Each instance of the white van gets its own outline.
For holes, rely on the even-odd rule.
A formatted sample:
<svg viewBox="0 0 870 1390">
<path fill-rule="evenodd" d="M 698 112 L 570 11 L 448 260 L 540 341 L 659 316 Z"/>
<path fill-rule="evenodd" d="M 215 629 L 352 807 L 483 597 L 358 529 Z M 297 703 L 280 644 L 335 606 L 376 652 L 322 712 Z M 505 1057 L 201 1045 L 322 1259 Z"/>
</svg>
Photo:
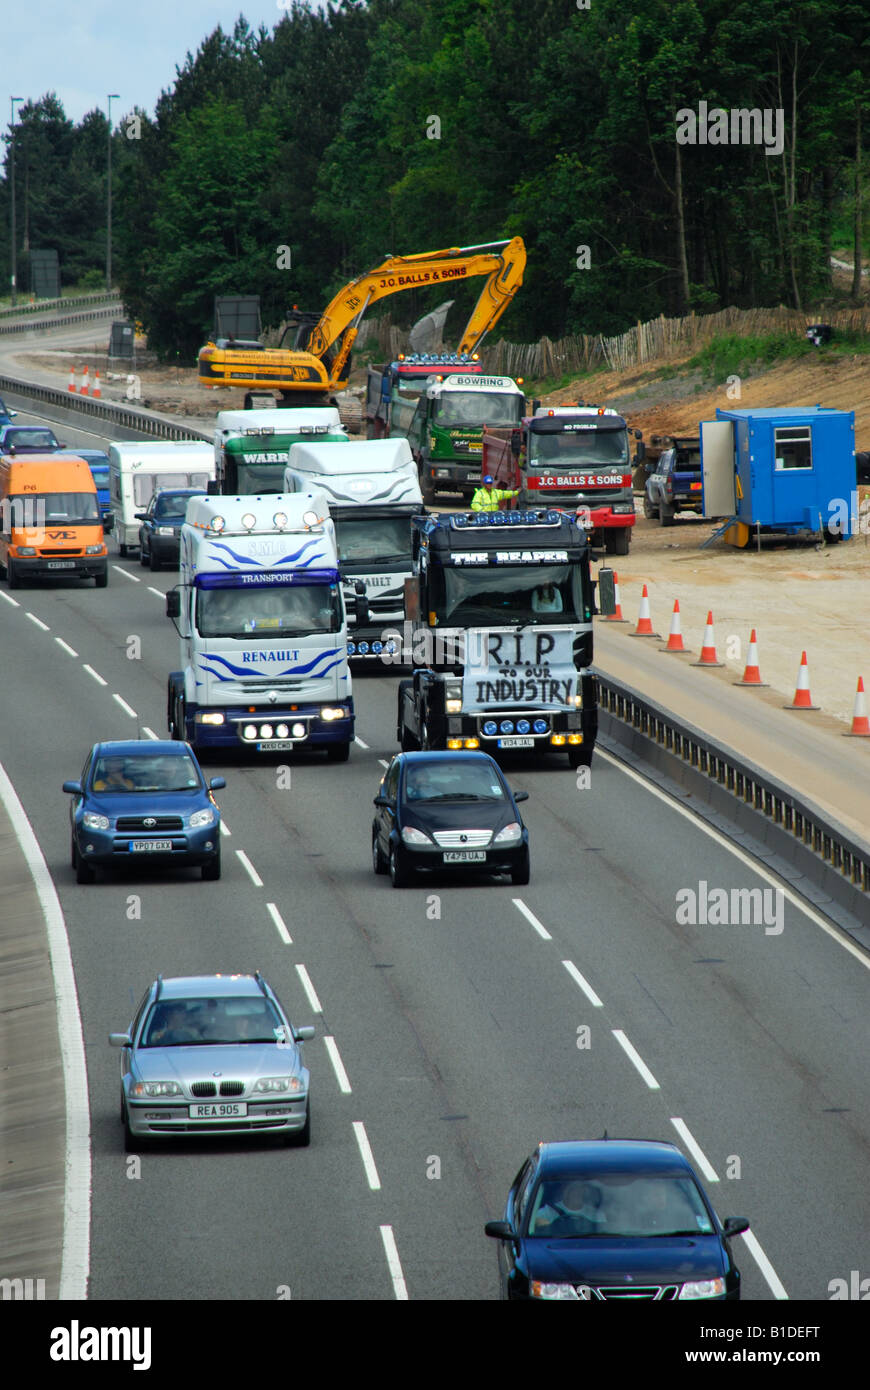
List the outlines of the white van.
<svg viewBox="0 0 870 1390">
<path fill-rule="evenodd" d="M 114 534 L 122 558 L 139 546 L 139 523 L 135 514 L 146 509 L 154 493 L 160 489 L 192 487 L 206 489 L 208 482 L 215 478 L 214 449 L 210 443 L 191 441 L 156 441 L 143 443 L 112 443 L 109 449 L 109 490 Z"/>
</svg>

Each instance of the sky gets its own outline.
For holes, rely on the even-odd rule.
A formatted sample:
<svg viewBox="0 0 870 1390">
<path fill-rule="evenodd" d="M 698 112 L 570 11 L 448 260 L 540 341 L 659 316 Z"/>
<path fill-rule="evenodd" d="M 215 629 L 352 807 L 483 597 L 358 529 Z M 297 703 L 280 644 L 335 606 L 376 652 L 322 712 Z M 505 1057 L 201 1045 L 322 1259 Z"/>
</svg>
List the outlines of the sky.
<svg viewBox="0 0 870 1390">
<path fill-rule="evenodd" d="M 78 123 L 88 111 L 98 107 L 106 113 L 108 92 L 121 94 L 112 104 L 113 124 L 136 105 L 152 115 L 160 92 L 174 83 L 177 66 L 183 66 L 188 51 L 194 54 L 202 41 L 219 25 L 229 34 L 241 12 L 255 31 L 263 24 L 272 30 L 291 0 L 270 0 L 63 0 L 13 0 L 4 6 L 0 60 L 0 129 L 8 130 L 11 95 L 34 100 L 53 90 L 62 101 L 67 117 Z"/>
</svg>

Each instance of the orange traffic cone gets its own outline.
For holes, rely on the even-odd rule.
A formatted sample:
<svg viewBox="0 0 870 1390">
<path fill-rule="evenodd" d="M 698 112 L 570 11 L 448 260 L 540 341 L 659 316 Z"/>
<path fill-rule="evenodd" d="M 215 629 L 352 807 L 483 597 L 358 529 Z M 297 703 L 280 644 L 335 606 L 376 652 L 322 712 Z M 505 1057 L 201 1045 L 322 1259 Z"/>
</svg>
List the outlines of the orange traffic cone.
<svg viewBox="0 0 870 1390">
<path fill-rule="evenodd" d="M 75 375 L 75 370 L 74 366 L 71 366 L 70 373 L 70 377 L 68 386 L 68 390 L 71 394 L 76 392 Z"/>
<path fill-rule="evenodd" d="M 659 636 L 652 628 L 648 590 L 648 586 L 644 583 L 640 604 L 637 626 L 630 635 L 641 636 Z"/>
<path fill-rule="evenodd" d="M 767 684 L 761 680 L 757 652 L 756 632 L 754 628 L 751 633 L 747 662 L 742 679 L 734 684 L 738 686 L 751 686 L 767 688 Z"/>
<path fill-rule="evenodd" d="M 92 398 L 100 399 L 101 397 L 100 375 L 98 370 L 95 371 L 95 385 L 92 394 Z"/>
<path fill-rule="evenodd" d="M 805 650 L 802 655 L 795 695 L 792 704 L 785 706 L 786 709 L 810 709 L 814 710 L 820 708 L 812 703 L 809 687 L 807 658 Z"/>
<path fill-rule="evenodd" d="M 664 652 L 688 652 L 684 645 L 681 630 L 681 623 L 679 601 L 675 599 L 668 640 Z"/>
<path fill-rule="evenodd" d="M 845 736 L 854 737 L 870 737 L 870 719 L 868 715 L 867 702 L 864 687 L 863 678 L 859 676 L 858 680 L 853 712 L 853 717 L 851 729 Z"/>
<path fill-rule="evenodd" d="M 691 664 L 695 666 L 714 667 L 720 667 L 725 664 L 718 659 L 715 643 L 712 611 L 708 611 L 702 650 L 698 662 Z"/>
<path fill-rule="evenodd" d="M 79 393 L 85 396 L 89 396 L 89 367 L 85 364 L 83 371 L 83 378 L 81 387 L 79 389 Z"/>
<path fill-rule="evenodd" d="M 623 623 L 627 622 L 622 613 L 620 588 L 618 578 L 618 574 L 615 570 L 613 573 L 614 580 L 615 600 L 615 612 L 606 616 L 604 621 Z"/>
</svg>

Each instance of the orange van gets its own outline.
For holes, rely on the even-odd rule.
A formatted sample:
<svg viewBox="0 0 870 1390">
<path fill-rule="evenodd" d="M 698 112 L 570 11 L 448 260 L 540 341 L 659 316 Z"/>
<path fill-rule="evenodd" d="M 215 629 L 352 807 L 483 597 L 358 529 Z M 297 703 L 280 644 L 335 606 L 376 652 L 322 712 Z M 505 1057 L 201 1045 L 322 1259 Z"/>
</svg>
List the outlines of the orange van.
<svg viewBox="0 0 870 1390">
<path fill-rule="evenodd" d="M 45 454 L 22 457 L 0 456 L 0 573 L 5 572 L 11 589 L 17 588 L 22 580 L 31 576 L 47 577 L 58 576 L 94 577 L 96 588 L 107 586 L 107 553 L 94 478 L 87 463 L 83 459 Z"/>
</svg>

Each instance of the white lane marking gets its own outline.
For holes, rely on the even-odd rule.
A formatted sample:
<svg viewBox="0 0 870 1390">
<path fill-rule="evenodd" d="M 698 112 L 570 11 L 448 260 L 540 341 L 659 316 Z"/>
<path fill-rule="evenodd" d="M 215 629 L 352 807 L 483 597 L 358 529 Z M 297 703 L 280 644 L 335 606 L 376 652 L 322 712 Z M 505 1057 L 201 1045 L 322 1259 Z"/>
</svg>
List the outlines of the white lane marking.
<svg viewBox="0 0 870 1390">
<path fill-rule="evenodd" d="M 369 750 L 369 745 L 356 735 L 353 740 L 358 746 L 365 750 Z"/>
<path fill-rule="evenodd" d="M 612 1030 L 613 1035 L 617 1040 L 650 1089 L 660 1089 L 659 1084 L 623 1031 L 619 1030 Z"/>
<path fill-rule="evenodd" d="M 370 1145 L 363 1122 L 353 1122 L 353 1128 L 368 1182 L 371 1190 L 380 1190 L 381 1184 Z"/>
<path fill-rule="evenodd" d="M 579 986 L 594 1007 L 603 1007 L 602 1001 L 595 991 L 572 961 L 563 959 L 562 964 L 571 977 Z"/>
<path fill-rule="evenodd" d="M 720 1178 L 683 1120 L 678 1117 L 671 1117 L 671 1122 L 702 1171 L 705 1178 L 710 1182 L 718 1182 Z"/>
<path fill-rule="evenodd" d="M 263 882 L 245 852 L 241 850 L 236 850 L 236 854 L 252 881 L 255 887 L 263 887 Z"/>
<path fill-rule="evenodd" d="M 393 1230 L 390 1225 L 380 1225 L 380 1231 L 396 1298 L 399 1301 L 408 1301 L 409 1297 L 400 1261 Z"/>
<path fill-rule="evenodd" d="M 101 677 L 92 667 L 87 664 L 83 664 L 83 669 L 102 686 L 107 686 L 108 682 Z"/>
<path fill-rule="evenodd" d="M 159 737 L 151 728 L 147 726 L 143 726 L 143 731 L 146 735 L 149 738 L 156 741 L 159 741 Z"/>
<path fill-rule="evenodd" d="M 0 596 L 12 606 L 19 607 L 20 603 L 4 591 L 0 589 Z"/>
<path fill-rule="evenodd" d="M 266 903 L 267 909 L 282 940 L 286 944 L 292 944 L 292 938 L 275 903 Z"/>
<path fill-rule="evenodd" d="M 220 826 L 221 834 L 226 837 L 231 837 L 231 832 L 228 826 L 223 819 L 221 819 Z"/>
<path fill-rule="evenodd" d="M 379 764 L 386 770 L 390 765 L 387 760 L 383 759 L 378 759 Z"/>
<path fill-rule="evenodd" d="M 677 799 L 655 786 L 619 760 L 598 747 L 599 755 L 679 813 L 738 859 L 766 882 L 783 893 L 784 897 L 863 965 L 866 969 L 870 969 L 870 957 L 828 921 L 759 861 L 737 847 L 733 842 L 691 811 L 682 806 Z"/>
<path fill-rule="evenodd" d="M 339 1053 L 335 1039 L 331 1036 L 324 1036 L 324 1042 L 337 1079 L 340 1091 L 344 1094 L 350 1094 L 352 1090 L 347 1073 Z"/>
<path fill-rule="evenodd" d="M 166 593 L 152 586 L 147 586 L 147 591 L 162 599 L 166 599 Z"/>
<path fill-rule="evenodd" d="M 50 627 L 46 624 L 30 611 L 26 611 L 27 618 L 44 631 L 50 631 Z"/>
<path fill-rule="evenodd" d="M 311 1009 L 314 1012 L 323 1014 L 322 1006 L 318 997 L 306 968 L 303 964 L 296 964 L 295 968 L 306 994 Z"/>
<path fill-rule="evenodd" d="M 56 636 L 55 639 L 56 643 L 72 657 L 78 657 L 78 653 L 62 639 Z"/>
<path fill-rule="evenodd" d="M 52 971 L 66 1110 L 64 1213 L 59 1299 L 79 1301 L 87 1297 L 90 1234 L 91 1180 L 90 1124 L 86 1060 L 75 980 L 65 922 L 57 894 L 36 837 L 4 767 L 0 763 L 0 795 L 35 884 L 45 921 Z"/>
<path fill-rule="evenodd" d="M 138 717 L 137 712 L 117 693 L 113 693 L 112 697 L 125 711 L 128 715 L 134 718 Z"/>
<path fill-rule="evenodd" d="M 552 940 L 551 934 L 546 929 L 520 898 L 513 898 L 512 902 L 518 910 L 527 920 L 541 937 L 546 940 Z"/>
<path fill-rule="evenodd" d="M 141 582 L 141 578 L 131 573 L 119 565 L 113 564 L 112 568 L 117 572 L 133 582 Z"/>
<path fill-rule="evenodd" d="M 789 1296 L 753 1232 L 749 1229 L 742 1237 L 776 1299 L 781 1301 L 788 1300 Z"/>
</svg>

